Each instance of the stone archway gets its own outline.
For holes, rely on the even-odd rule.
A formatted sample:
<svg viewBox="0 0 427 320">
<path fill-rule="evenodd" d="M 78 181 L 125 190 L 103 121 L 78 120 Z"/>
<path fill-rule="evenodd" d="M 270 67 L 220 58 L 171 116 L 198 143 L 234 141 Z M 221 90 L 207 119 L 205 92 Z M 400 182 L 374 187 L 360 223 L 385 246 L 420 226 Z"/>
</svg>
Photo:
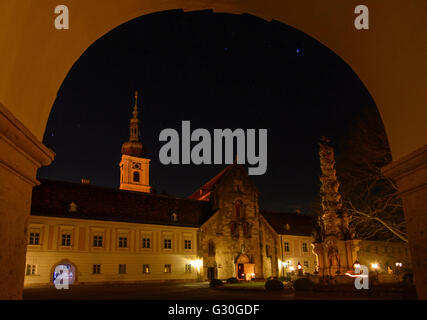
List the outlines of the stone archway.
<svg viewBox="0 0 427 320">
<path fill-rule="evenodd" d="M 236 259 L 235 266 L 235 270 L 236 278 L 240 280 L 250 280 L 255 277 L 254 270 L 254 266 L 247 254 L 240 254 Z"/>
<path fill-rule="evenodd" d="M 55 284 L 55 279 L 57 278 L 58 274 L 57 270 L 58 266 L 63 267 L 64 267 L 68 270 L 69 276 L 69 285 L 77 284 L 78 282 L 78 271 L 77 267 L 74 263 L 67 259 L 63 259 L 53 265 L 51 269 L 50 276 L 50 284 Z"/>
<path fill-rule="evenodd" d="M 41 7 L 37 0 L 23 2 L 10 0 L 0 2 L 0 19 L 5 27 L 0 30 L 0 42 L 7 48 L 0 51 L 0 179 L 0 213 L 5 223 L 0 223 L 0 249 L 4 255 L 0 263 L 0 281 L 4 285 L 0 298 L 22 298 L 26 246 L 24 240 L 31 201 L 31 188 L 38 183 L 35 178 L 37 167 L 50 164 L 55 154 L 41 144 L 48 117 L 57 93 L 66 75 L 74 63 L 92 43 L 114 28 L 137 17 L 150 13 L 181 8 L 186 11 L 212 9 L 216 12 L 240 14 L 248 13 L 269 21 L 274 20 L 280 21 L 308 34 L 331 49 L 350 65 L 369 90 L 379 109 L 388 135 L 394 162 L 383 171 L 396 180 L 403 197 L 418 293 L 420 297 L 427 298 L 427 276 L 424 272 L 427 262 L 427 240 L 424 231 L 427 227 L 427 219 L 424 213 L 427 207 L 427 148 L 426 144 L 427 130 L 427 91 L 424 87 L 427 80 L 427 47 L 422 44 L 427 30 L 427 22 L 423 16 L 427 9 L 427 2 L 419 2 L 417 6 L 401 6 L 400 0 L 390 0 L 386 2 L 370 1 L 366 2 L 372 14 L 371 30 L 359 31 L 354 28 L 354 3 L 350 1 L 334 0 L 317 1 L 267 0 L 260 2 L 256 0 L 216 1 L 195 0 L 190 2 L 183 0 L 151 1 L 129 0 L 116 1 L 112 0 L 95 1 L 77 0 L 62 2 L 70 8 L 70 30 L 56 30 L 53 25 L 56 0 L 46 0 Z"/>
</svg>

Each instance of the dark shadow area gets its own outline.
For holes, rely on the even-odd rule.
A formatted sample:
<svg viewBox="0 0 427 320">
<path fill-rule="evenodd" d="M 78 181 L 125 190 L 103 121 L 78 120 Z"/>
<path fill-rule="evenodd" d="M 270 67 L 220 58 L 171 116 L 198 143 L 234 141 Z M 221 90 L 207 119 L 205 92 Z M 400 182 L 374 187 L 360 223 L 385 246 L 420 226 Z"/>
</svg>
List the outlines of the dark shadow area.
<svg viewBox="0 0 427 320">
<path fill-rule="evenodd" d="M 367 90 L 348 65 L 330 50 L 304 33 L 278 22 L 268 22 L 250 15 L 219 14 L 208 11 L 188 13 L 173 11 L 147 15 L 131 21 L 115 29 L 94 43 L 75 64 L 63 83 L 50 115 L 43 142 L 57 153 L 53 165 L 39 170 L 39 177 L 76 182 L 84 178 L 90 179 L 92 184 L 118 188 L 121 144 L 128 139 L 128 127 L 133 104 L 133 91 L 140 90 L 140 117 L 142 125 L 142 141 L 152 161 L 150 173 L 151 185 L 159 192 L 182 196 L 187 196 L 222 169 L 220 165 L 188 165 L 166 166 L 160 164 L 158 157 L 160 147 L 159 132 L 166 128 L 174 128 L 180 132 L 181 120 L 190 120 L 193 129 L 205 128 L 213 132 L 213 128 L 268 128 L 268 169 L 264 176 L 252 176 L 260 192 L 260 205 L 262 209 L 292 211 L 297 209 L 308 210 L 310 201 L 319 193 L 319 178 L 318 139 L 326 134 L 337 148 L 353 122 L 364 109 L 373 110 L 379 118 L 375 105 Z"/>
</svg>

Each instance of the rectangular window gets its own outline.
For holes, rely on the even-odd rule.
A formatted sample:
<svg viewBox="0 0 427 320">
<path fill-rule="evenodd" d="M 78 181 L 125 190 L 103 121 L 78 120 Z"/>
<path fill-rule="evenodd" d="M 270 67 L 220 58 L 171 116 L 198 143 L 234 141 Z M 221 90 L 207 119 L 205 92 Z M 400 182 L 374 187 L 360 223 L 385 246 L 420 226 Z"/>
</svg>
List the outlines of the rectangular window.
<svg viewBox="0 0 427 320">
<path fill-rule="evenodd" d="M 33 265 L 27 264 L 26 273 L 26 275 L 35 275 L 36 273 L 36 265 Z"/>
<path fill-rule="evenodd" d="M 164 248 L 167 249 L 171 249 L 172 247 L 172 240 L 170 239 L 164 239 Z"/>
<path fill-rule="evenodd" d="M 184 249 L 187 249 L 188 250 L 192 248 L 191 245 L 191 240 L 184 240 Z"/>
<path fill-rule="evenodd" d="M 71 246 L 71 234 L 69 233 L 63 233 L 61 237 L 61 245 L 63 246 L 67 246 L 67 247 Z"/>
<path fill-rule="evenodd" d="M 304 252 L 308 252 L 308 247 L 307 243 L 303 243 L 302 246 L 303 253 Z"/>
<path fill-rule="evenodd" d="M 151 243 L 150 238 L 143 238 L 142 241 L 142 248 L 149 248 L 151 247 Z"/>
<path fill-rule="evenodd" d="M 39 244 L 40 237 L 40 233 L 38 232 L 30 232 L 29 237 L 29 244 L 32 245 L 39 245 L 40 243 Z"/>
<path fill-rule="evenodd" d="M 165 264 L 164 267 L 164 273 L 171 273 L 171 264 Z"/>
<path fill-rule="evenodd" d="M 95 274 L 100 274 L 101 272 L 101 265 L 99 264 L 93 264 L 93 269 L 92 273 Z"/>
<path fill-rule="evenodd" d="M 93 238 L 93 247 L 102 247 L 103 245 L 103 236 L 101 235 L 94 235 Z"/>
<path fill-rule="evenodd" d="M 270 246 L 268 245 L 266 245 L 266 255 L 267 257 L 271 257 Z"/>
<path fill-rule="evenodd" d="M 150 272 L 150 265 L 148 264 L 143 264 L 143 267 L 142 272 L 145 274 L 149 274 Z"/>
<path fill-rule="evenodd" d="M 187 273 L 191 273 L 192 271 L 192 265 L 190 264 L 185 264 L 185 272 Z"/>
<path fill-rule="evenodd" d="M 304 267 L 308 268 L 309 266 L 309 262 L 308 261 L 304 261 Z"/>
<path fill-rule="evenodd" d="M 126 272 L 126 264 L 119 264 L 119 274 L 125 274 Z"/>
<path fill-rule="evenodd" d="M 127 248 L 128 244 L 128 238 L 125 236 L 120 236 L 119 238 L 118 247 L 121 248 Z"/>
<path fill-rule="evenodd" d="M 284 251 L 286 252 L 290 252 L 290 247 L 289 242 L 284 242 Z"/>
</svg>

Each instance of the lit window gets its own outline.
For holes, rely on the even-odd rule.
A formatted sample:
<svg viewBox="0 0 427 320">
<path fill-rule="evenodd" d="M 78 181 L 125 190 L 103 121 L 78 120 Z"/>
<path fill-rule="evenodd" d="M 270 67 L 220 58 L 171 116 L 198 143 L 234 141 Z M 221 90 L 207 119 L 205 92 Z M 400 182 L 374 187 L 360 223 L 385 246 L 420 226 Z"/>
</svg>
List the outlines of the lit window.
<svg viewBox="0 0 427 320">
<path fill-rule="evenodd" d="M 127 248 L 128 243 L 127 238 L 126 236 L 120 236 L 119 238 L 118 247 L 121 248 Z"/>
<path fill-rule="evenodd" d="M 188 249 L 187 250 L 192 248 L 191 244 L 191 240 L 184 240 L 184 249 Z"/>
<path fill-rule="evenodd" d="M 185 264 L 185 272 L 187 273 L 191 273 L 192 271 L 192 265 L 190 264 Z"/>
<path fill-rule="evenodd" d="M 164 267 L 164 272 L 167 273 L 171 273 L 171 264 L 165 264 Z"/>
<path fill-rule="evenodd" d="M 35 275 L 36 273 L 36 265 L 33 265 L 27 264 L 26 273 L 26 275 Z"/>
<path fill-rule="evenodd" d="M 40 244 L 39 239 L 40 241 L 40 233 L 38 232 L 30 232 L 29 237 L 29 244 L 32 245 L 38 245 Z"/>
<path fill-rule="evenodd" d="M 125 274 L 126 272 L 126 264 L 119 264 L 119 274 Z"/>
<path fill-rule="evenodd" d="M 290 247 L 289 242 L 284 242 L 284 251 L 286 252 L 290 252 Z"/>
<path fill-rule="evenodd" d="M 167 249 L 171 249 L 172 247 L 172 240 L 170 239 L 164 239 L 164 248 Z"/>
<path fill-rule="evenodd" d="M 143 264 L 143 267 L 142 272 L 145 274 L 149 274 L 150 272 L 150 265 L 148 264 Z"/>
<path fill-rule="evenodd" d="M 61 237 L 61 245 L 64 246 L 68 247 L 71 246 L 71 234 L 67 232 L 68 233 L 63 233 Z"/>
<path fill-rule="evenodd" d="M 101 235 L 94 235 L 93 238 L 93 247 L 102 247 L 103 245 L 103 236 Z"/>
<path fill-rule="evenodd" d="M 150 238 L 143 238 L 142 241 L 142 248 L 149 248 L 151 247 L 151 243 Z"/>
<path fill-rule="evenodd" d="M 101 265 L 99 264 L 93 264 L 93 268 L 92 273 L 95 274 L 100 274 L 101 272 Z"/>
</svg>

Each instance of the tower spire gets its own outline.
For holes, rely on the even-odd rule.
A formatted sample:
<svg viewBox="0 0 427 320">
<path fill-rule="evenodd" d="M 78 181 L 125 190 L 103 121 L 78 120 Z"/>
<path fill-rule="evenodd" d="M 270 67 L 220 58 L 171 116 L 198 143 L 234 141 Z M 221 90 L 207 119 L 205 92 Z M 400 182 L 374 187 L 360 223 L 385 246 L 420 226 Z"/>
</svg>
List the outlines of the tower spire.
<svg viewBox="0 0 427 320">
<path fill-rule="evenodd" d="M 137 156 L 141 156 L 143 147 L 140 138 L 140 122 L 138 116 L 138 91 L 135 91 L 135 100 L 132 115 L 134 116 L 130 119 L 129 136 L 129 140 L 123 143 L 122 148 L 122 154 Z"/>
<path fill-rule="evenodd" d="M 137 119 L 138 117 L 138 105 L 137 107 L 138 99 L 138 91 L 135 91 L 135 100 L 133 114 L 133 118 Z"/>
<path fill-rule="evenodd" d="M 149 169 L 150 159 L 146 158 L 143 151 L 143 146 L 140 137 L 140 122 L 138 116 L 138 91 L 135 91 L 134 97 L 135 99 L 132 114 L 133 115 L 130 119 L 130 129 L 129 140 L 123 143 L 121 150 L 122 154 L 122 158 L 120 164 L 120 189 L 143 192 L 150 192 L 151 188 L 149 184 Z"/>
</svg>

